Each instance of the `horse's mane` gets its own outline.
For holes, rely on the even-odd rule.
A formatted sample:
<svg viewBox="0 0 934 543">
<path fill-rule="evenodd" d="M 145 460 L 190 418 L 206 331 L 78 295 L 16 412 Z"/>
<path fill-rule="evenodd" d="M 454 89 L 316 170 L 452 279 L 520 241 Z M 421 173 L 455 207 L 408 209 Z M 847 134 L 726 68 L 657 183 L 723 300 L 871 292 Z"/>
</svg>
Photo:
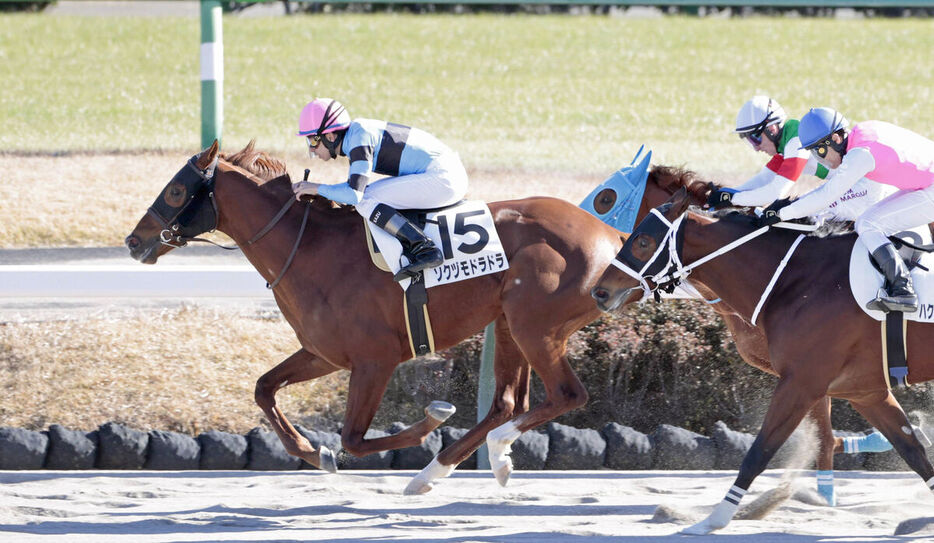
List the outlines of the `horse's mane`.
<svg viewBox="0 0 934 543">
<path fill-rule="evenodd" d="M 671 193 L 672 193 L 683 187 L 687 190 L 695 200 L 705 201 L 707 197 L 709 190 L 707 181 L 703 180 L 694 172 L 685 168 L 681 167 L 658 165 L 653 165 L 649 173 L 649 178 L 654 180 L 659 187 Z"/>
<path fill-rule="evenodd" d="M 286 163 L 282 160 L 271 156 L 267 152 L 255 150 L 255 140 L 252 140 L 239 152 L 229 155 L 222 153 L 218 156 L 229 163 L 243 169 L 264 181 L 268 181 L 274 179 L 287 175 Z"/>
</svg>

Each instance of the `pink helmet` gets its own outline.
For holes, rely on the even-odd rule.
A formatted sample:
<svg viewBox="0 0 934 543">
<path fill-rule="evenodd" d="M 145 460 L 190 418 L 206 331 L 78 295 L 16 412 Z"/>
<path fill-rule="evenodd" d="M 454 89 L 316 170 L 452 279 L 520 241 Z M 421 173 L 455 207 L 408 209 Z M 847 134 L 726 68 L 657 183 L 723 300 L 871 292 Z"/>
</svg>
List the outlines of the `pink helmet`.
<svg viewBox="0 0 934 543">
<path fill-rule="evenodd" d="M 351 119 L 344 106 L 337 101 L 327 98 L 318 98 L 305 105 L 300 114 L 298 136 L 322 135 L 331 132 L 347 128 L 351 124 Z"/>
</svg>

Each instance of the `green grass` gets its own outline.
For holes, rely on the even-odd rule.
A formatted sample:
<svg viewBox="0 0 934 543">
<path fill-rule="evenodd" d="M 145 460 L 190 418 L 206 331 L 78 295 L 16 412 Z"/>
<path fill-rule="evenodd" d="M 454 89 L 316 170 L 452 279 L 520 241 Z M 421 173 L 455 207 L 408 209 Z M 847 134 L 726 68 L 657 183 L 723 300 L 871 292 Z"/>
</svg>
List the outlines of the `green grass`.
<svg viewBox="0 0 934 543">
<path fill-rule="evenodd" d="M 643 141 L 656 150 L 657 161 L 687 165 L 708 173 L 751 170 L 763 162 L 730 134 L 736 110 L 752 93 L 769 92 L 797 117 L 811 106 L 832 105 L 854 120 L 878 117 L 934 137 L 934 60 L 934 21 L 919 19 L 850 20 L 777 18 L 715 19 L 673 17 L 638 19 L 584 16 L 411 15 L 377 14 L 224 19 L 225 89 L 224 147 L 233 148 L 256 136 L 260 148 L 279 151 L 300 149 L 301 143 L 293 135 L 299 110 L 309 98 L 321 95 L 341 98 L 353 115 L 394 120 L 431 130 L 459 151 L 469 167 L 605 172 L 623 164 Z M 199 28 L 197 19 L 66 17 L 0 14 L 0 151 L 131 150 L 195 150 L 200 140 Z"/>
</svg>

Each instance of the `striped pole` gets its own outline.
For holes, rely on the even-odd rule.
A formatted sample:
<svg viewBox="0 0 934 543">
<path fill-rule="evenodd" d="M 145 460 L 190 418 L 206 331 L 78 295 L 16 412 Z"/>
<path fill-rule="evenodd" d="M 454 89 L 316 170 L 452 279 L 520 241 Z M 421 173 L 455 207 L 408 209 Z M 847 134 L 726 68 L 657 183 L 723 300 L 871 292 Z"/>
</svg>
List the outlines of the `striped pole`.
<svg viewBox="0 0 934 543">
<path fill-rule="evenodd" d="M 221 5 L 219 0 L 200 0 L 201 14 L 200 20 L 201 29 L 200 64 L 201 86 L 201 148 L 208 148 L 216 138 L 220 143 L 223 123 L 223 58 L 222 13 Z"/>
</svg>

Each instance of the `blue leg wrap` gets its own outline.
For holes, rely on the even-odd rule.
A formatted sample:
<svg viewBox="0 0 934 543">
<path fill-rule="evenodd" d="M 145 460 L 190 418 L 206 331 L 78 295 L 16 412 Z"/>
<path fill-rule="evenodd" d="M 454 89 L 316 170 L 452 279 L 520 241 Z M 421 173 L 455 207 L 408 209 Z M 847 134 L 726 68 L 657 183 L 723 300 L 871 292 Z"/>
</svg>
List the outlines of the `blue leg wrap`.
<svg viewBox="0 0 934 543">
<path fill-rule="evenodd" d="M 817 488 L 818 492 L 827 502 L 829 506 L 836 506 L 835 488 L 833 481 L 833 470 L 817 470 Z"/>
<path fill-rule="evenodd" d="M 889 451 L 893 448 L 889 442 L 877 429 L 871 433 L 862 437 L 844 438 L 844 444 L 845 452 L 852 453 L 857 453 L 866 452 L 877 453 Z"/>
</svg>

